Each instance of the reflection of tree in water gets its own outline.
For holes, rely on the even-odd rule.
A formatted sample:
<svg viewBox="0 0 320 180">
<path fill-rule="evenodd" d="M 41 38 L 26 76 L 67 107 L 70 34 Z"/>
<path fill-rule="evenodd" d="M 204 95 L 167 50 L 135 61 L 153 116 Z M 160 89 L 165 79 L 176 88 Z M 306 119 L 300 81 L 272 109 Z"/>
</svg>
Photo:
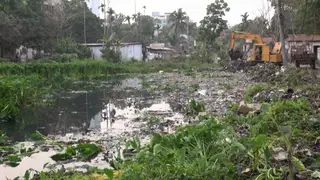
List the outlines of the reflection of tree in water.
<svg viewBox="0 0 320 180">
<path fill-rule="evenodd" d="M 136 90 L 126 91 L 114 91 L 110 88 L 103 91 L 88 93 L 86 98 L 86 93 L 72 94 L 61 94 L 57 101 L 57 105 L 50 107 L 45 107 L 37 109 L 28 109 L 23 112 L 23 123 L 17 123 L 10 126 L 11 128 L 8 134 L 9 135 L 14 136 L 13 139 L 20 140 L 24 140 L 25 135 L 27 136 L 36 130 L 38 130 L 44 134 L 54 134 L 70 132 L 81 131 L 89 127 L 90 120 L 104 108 L 103 103 L 106 104 L 110 101 L 118 108 L 124 109 L 129 105 L 126 98 L 132 98 L 136 102 L 135 104 L 140 108 L 147 105 L 140 104 L 140 100 L 148 99 L 150 94 Z M 86 100 L 87 98 L 87 109 L 86 106 Z"/>
</svg>

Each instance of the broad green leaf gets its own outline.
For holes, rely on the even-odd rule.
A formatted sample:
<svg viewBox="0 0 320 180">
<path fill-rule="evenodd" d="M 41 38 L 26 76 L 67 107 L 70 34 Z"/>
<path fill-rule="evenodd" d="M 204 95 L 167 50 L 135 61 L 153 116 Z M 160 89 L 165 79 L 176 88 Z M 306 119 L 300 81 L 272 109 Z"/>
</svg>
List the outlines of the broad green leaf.
<svg viewBox="0 0 320 180">
<path fill-rule="evenodd" d="M 114 176 L 114 171 L 109 169 L 104 169 L 104 174 L 108 176 L 108 179 L 112 180 Z"/>
<path fill-rule="evenodd" d="M 299 171 L 305 171 L 306 169 L 303 163 L 297 158 L 293 156 L 291 160 L 293 165 L 294 165 L 295 168 Z"/>
<path fill-rule="evenodd" d="M 234 142 L 233 145 L 233 146 L 237 148 L 241 151 L 245 151 L 246 149 L 246 147 L 242 144 L 238 142 Z"/>
<path fill-rule="evenodd" d="M 162 148 L 160 144 L 156 144 L 153 148 L 153 154 L 156 155 L 160 152 L 161 152 Z"/>
<path fill-rule="evenodd" d="M 79 156 L 84 159 L 87 160 L 94 158 L 97 154 L 98 155 L 101 150 L 102 149 L 98 146 L 94 144 L 84 143 L 80 143 L 82 144 L 78 144 L 76 148 L 78 153 L 79 153 Z"/>
<path fill-rule="evenodd" d="M 35 132 L 31 134 L 31 139 L 34 141 L 41 141 L 45 139 L 45 138 L 39 131 L 35 131 Z"/>
<path fill-rule="evenodd" d="M 76 154 L 76 153 L 75 149 L 71 146 L 67 146 L 66 151 L 66 153 L 72 155 L 70 156 L 75 156 Z"/>
<path fill-rule="evenodd" d="M 27 170 L 24 175 L 24 180 L 29 180 L 30 178 L 30 170 Z"/>
<path fill-rule="evenodd" d="M 53 159 L 53 160 L 58 162 L 59 161 L 63 161 L 72 159 L 72 156 L 70 154 L 64 153 L 58 153 L 50 157 Z"/>
<path fill-rule="evenodd" d="M 271 156 L 272 156 L 270 151 L 268 147 L 267 146 L 264 150 L 264 155 L 267 162 L 268 164 Z"/>
<path fill-rule="evenodd" d="M 266 143 L 267 139 L 267 135 L 263 134 L 259 134 L 257 137 L 253 138 L 253 149 L 257 150 L 258 149 L 260 148 Z"/>
<path fill-rule="evenodd" d="M 10 154 L 12 155 L 8 155 L 8 160 L 12 163 L 16 163 L 21 161 L 21 159 L 16 155 Z"/>
</svg>

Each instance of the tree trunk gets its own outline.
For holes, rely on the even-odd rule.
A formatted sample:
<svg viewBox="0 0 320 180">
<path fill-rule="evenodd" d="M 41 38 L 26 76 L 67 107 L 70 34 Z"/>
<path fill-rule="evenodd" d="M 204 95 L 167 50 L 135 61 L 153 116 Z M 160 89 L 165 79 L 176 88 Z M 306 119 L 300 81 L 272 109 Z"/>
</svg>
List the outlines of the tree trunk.
<svg viewBox="0 0 320 180">
<path fill-rule="evenodd" d="M 283 25 L 282 19 L 281 4 L 281 0 L 276 0 L 277 4 L 276 2 L 276 8 L 278 16 L 278 22 L 280 33 L 281 46 L 282 58 L 283 64 L 285 69 L 289 68 L 288 67 L 287 57 L 287 53 L 285 47 L 285 41 Z"/>
</svg>

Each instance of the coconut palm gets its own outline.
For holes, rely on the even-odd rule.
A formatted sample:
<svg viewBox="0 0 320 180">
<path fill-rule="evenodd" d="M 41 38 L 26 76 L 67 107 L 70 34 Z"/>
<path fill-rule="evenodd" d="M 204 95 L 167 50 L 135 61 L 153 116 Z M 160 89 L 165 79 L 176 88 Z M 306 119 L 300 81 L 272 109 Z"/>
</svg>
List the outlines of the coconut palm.
<svg viewBox="0 0 320 180">
<path fill-rule="evenodd" d="M 137 14 L 133 14 L 132 17 L 132 19 L 135 21 L 133 22 L 137 22 Z"/>
<path fill-rule="evenodd" d="M 144 12 L 144 14 L 145 16 L 146 6 L 143 6 Z"/>
<path fill-rule="evenodd" d="M 125 20 L 127 21 L 130 26 L 131 24 L 131 20 L 130 22 L 131 18 L 130 16 L 126 16 Z"/>
<path fill-rule="evenodd" d="M 248 12 L 245 12 L 242 16 L 241 14 L 242 20 L 242 24 L 241 22 L 242 26 L 242 31 L 246 31 L 248 27 L 249 20 L 248 19 L 249 15 Z"/>
<path fill-rule="evenodd" d="M 116 14 L 114 10 L 111 8 L 109 8 L 107 12 L 108 16 L 108 22 L 110 30 L 110 34 L 112 34 L 112 23 L 113 23 L 115 19 L 114 15 Z"/>
<path fill-rule="evenodd" d="M 178 11 L 174 11 L 174 12 L 170 14 L 169 21 L 169 25 L 172 31 L 174 31 L 174 33 L 179 34 L 179 35 L 185 31 L 187 23 L 188 17 L 186 14 L 187 13 L 181 10 L 183 9 L 179 8 Z"/>
</svg>

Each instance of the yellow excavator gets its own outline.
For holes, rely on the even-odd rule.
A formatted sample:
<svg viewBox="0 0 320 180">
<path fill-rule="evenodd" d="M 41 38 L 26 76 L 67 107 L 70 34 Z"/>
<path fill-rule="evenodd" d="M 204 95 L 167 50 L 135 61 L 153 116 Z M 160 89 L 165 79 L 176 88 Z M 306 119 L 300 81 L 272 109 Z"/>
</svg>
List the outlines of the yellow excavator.
<svg viewBox="0 0 320 180">
<path fill-rule="evenodd" d="M 263 38 L 259 35 L 245 32 L 239 32 L 235 31 L 231 33 L 231 35 L 229 45 L 229 55 L 231 59 L 231 60 L 235 60 L 242 59 L 243 57 L 243 53 L 238 50 L 234 50 L 235 40 L 238 39 L 246 39 L 255 41 L 254 45 L 253 43 L 252 53 L 250 57 L 250 61 L 257 62 L 270 62 L 282 64 L 281 48 L 281 44 L 280 42 L 276 42 L 271 52 L 270 49 L 269 45 L 268 45 L 263 42 Z"/>
</svg>

